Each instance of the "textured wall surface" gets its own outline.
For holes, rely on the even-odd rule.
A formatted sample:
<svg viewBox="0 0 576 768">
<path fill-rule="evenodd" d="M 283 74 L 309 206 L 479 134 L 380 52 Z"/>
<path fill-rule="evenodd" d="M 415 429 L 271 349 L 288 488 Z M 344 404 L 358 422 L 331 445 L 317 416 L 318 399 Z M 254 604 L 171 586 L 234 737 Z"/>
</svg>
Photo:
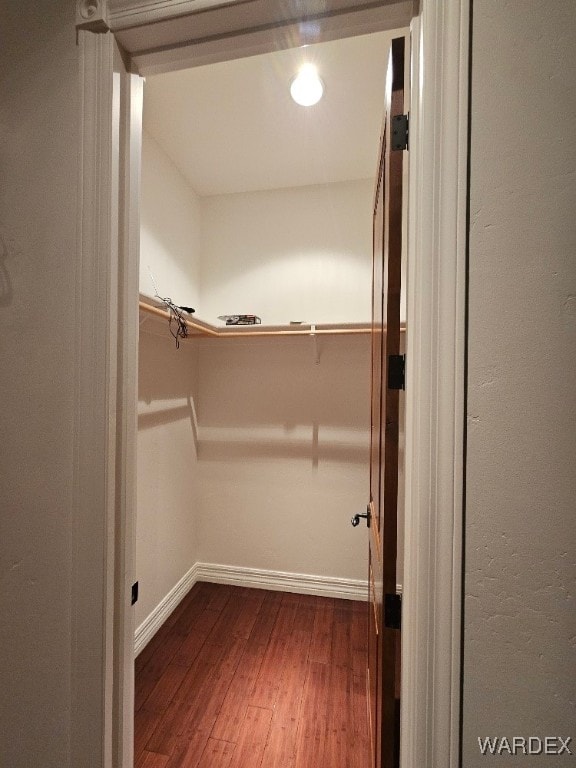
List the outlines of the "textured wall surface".
<svg viewBox="0 0 576 768">
<path fill-rule="evenodd" d="M 479 757 L 477 735 L 569 735 L 574 723 L 574 501 L 575 497 L 574 447 L 576 306 L 574 210 L 575 139 L 574 70 L 575 14 L 573 0 L 475 0 L 472 152 L 471 308 L 464 726 L 464 768 L 487 765 L 491 759 Z M 23 1 L 0 5 L 0 108 L 2 171 L 0 178 L 0 288 L 2 427 L 2 505 L 0 626 L 0 763 L 11 768 L 69 768 L 71 735 L 71 543 L 74 515 L 72 502 L 75 344 L 74 295 L 76 275 L 78 121 L 77 54 L 72 0 Z M 92 766 L 98 758 L 86 746 L 82 761 L 70 767 Z M 550 764 L 544 757 L 524 758 L 522 766 Z"/>
<path fill-rule="evenodd" d="M 506 757 L 481 757 L 477 736 L 575 736 L 575 647 L 576 363 L 576 106 L 574 85 L 576 81 L 576 15 L 573 0 L 529 1 L 475 0 L 473 33 L 469 413 L 464 706 L 464 767 L 471 768 L 507 761 Z M 508 758 L 525 767 L 556 764 L 542 755 Z"/>
<path fill-rule="evenodd" d="M 74 7 L 70 0 L 55 0 L 47 4 L 25 0 L 0 4 L 0 398 L 2 414 L 0 449 L 0 765 L 15 768 L 65 768 L 70 765 L 71 691 L 71 529 L 72 523 L 75 327 L 74 316 L 78 134 L 77 52 L 74 25 Z"/>
</svg>

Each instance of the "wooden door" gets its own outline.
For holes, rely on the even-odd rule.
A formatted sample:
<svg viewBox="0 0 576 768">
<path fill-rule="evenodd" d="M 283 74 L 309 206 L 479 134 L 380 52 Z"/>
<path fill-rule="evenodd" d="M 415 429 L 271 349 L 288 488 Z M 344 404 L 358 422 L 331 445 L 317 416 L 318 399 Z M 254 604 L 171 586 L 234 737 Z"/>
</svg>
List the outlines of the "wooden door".
<svg viewBox="0 0 576 768">
<path fill-rule="evenodd" d="M 373 768 L 391 768 L 398 764 L 398 732 L 399 692 L 395 685 L 400 660 L 399 628 L 393 628 L 396 603 L 396 583 L 399 411 L 399 384 L 395 380 L 398 366 L 402 369 L 400 354 L 400 295 L 401 283 L 403 150 L 393 148 L 392 135 L 398 122 L 395 117 L 404 114 L 404 37 L 392 41 L 386 82 L 385 113 L 381 142 L 381 149 L 373 217 L 372 368 L 369 524 L 369 640 L 368 685 Z"/>
</svg>

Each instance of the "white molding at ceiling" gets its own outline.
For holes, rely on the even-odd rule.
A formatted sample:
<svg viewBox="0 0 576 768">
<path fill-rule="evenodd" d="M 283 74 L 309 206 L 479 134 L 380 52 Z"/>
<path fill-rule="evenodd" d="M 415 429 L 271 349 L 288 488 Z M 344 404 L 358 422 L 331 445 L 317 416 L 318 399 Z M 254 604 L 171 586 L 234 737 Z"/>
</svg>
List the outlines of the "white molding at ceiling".
<svg viewBox="0 0 576 768">
<path fill-rule="evenodd" d="M 310 0 L 303 12 L 301 0 L 236 0 L 232 1 L 182 0 L 176 3 L 162 0 L 110 0 L 102 12 L 120 44 L 131 57 L 133 68 L 145 76 L 293 47 L 378 31 L 406 28 L 413 14 L 413 0 L 399 0 L 392 2 L 377 0 Z M 106 0 L 78 0 L 99 6 Z"/>
<path fill-rule="evenodd" d="M 94 32 L 104 32 L 109 30 L 108 5 L 106 0 L 77 0 L 76 5 L 76 26 L 78 30 L 84 29 Z"/>
<path fill-rule="evenodd" d="M 422 13 L 412 24 L 412 97 L 411 101 L 408 260 L 408 333 L 406 397 L 406 507 L 402 641 L 401 768 L 456 768 L 459 763 L 459 742 L 461 659 L 461 587 L 463 476 L 466 261 L 468 45 L 469 0 L 422 0 Z"/>
<path fill-rule="evenodd" d="M 134 53 L 132 59 L 135 68 L 144 77 L 167 72 L 269 53 L 288 48 L 327 42 L 343 38 L 391 30 L 403 30 L 409 25 L 409 17 L 403 10 L 387 17 L 387 22 L 383 22 L 382 9 L 370 9 L 344 15 L 327 17 L 317 26 L 309 27 L 300 23 L 284 26 L 280 35 L 277 30 L 269 28 L 245 31 L 238 35 L 224 36 L 182 44 L 174 48 L 161 47 Z M 405 9 L 406 5 L 398 7 Z"/>
<path fill-rule="evenodd" d="M 260 23 L 275 23 L 301 19 L 307 17 L 316 17 L 380 6 L 391 6 L 403 0 L 309 0 L 304 4 L 299 0 L 106 0 L 78 0 L 79 4 L 90 7 L 105 2 L 107 6 L 111 29 L 116 32 L 131 27 L 140 26 L 196 14 L 217 12 L 235 5 L 251 24 L 260 19 Z"/>
<path fill-rule="evenodd" d="M 216 10 L 228 5 L 254 2 L 254 0 L 108 0 L 109 11 L 112 29 L 116 31 L 133 26 L 153 23 L 159 21 L 209 10 Z"/>
</svg>

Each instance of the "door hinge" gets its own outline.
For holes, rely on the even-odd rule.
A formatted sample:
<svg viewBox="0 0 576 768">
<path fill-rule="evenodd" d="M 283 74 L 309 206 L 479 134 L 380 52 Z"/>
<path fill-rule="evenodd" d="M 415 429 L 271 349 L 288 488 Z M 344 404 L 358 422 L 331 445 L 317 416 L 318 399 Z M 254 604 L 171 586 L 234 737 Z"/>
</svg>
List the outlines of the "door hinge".
<svg viewBox="0 0 576 768">
<path fill-rule="evenodd" d="M 387 628 L 396 629 L 401 629 L 401 606 L 402 604 L 401 595 L 397 594 L 388 594 L 385 595 L 384 610 L 384 624 Z"/>
<path fill-rule="evenodd" d="M 131 592 L 131 605 L 133 605 L 138 601 L 139 582 L 137 581 L 132 585 Z"/>
<path fill-rule="evenodd" d="M 395 390 L 405 390 L 405 355 L 390 355 L 388 358 L 388 381 L 387 383 L 388 389 Z"/>
<path fill-rule="evenodd" d="M 391 147 L 392 150 L 404 150 L 408 149 L 409 131 L 409 118 L 407 114 L 400 114 L 392 117 L 391 128 L 392 126 Z"/>
</svg>

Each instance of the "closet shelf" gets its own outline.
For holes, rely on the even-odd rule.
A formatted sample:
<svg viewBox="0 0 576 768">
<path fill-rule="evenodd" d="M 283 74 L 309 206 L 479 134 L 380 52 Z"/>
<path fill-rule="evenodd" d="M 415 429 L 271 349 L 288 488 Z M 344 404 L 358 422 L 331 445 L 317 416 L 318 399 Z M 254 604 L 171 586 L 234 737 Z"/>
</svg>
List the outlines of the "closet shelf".
<svg viewBox="0 0 576 768">
<path fill-rule="evenodd" d="M 272 337 L 330 335 L 350 335 L 371 334 L 371 324 L 328 324 L 299 326 L 295 327 L 269 326 L 264 329 L 260 326 L 230 326 L 219 328 L 196 318 L 185 319 L 186 324 L 193 332 L 188 338 L 218 338 L 251 337 Z M 141 295 L 139 303 L 139 308 L 141 312 L 153 315 L 168 321 L 170 316 L 168 311 L 152 303 Z"/>
</svg>

